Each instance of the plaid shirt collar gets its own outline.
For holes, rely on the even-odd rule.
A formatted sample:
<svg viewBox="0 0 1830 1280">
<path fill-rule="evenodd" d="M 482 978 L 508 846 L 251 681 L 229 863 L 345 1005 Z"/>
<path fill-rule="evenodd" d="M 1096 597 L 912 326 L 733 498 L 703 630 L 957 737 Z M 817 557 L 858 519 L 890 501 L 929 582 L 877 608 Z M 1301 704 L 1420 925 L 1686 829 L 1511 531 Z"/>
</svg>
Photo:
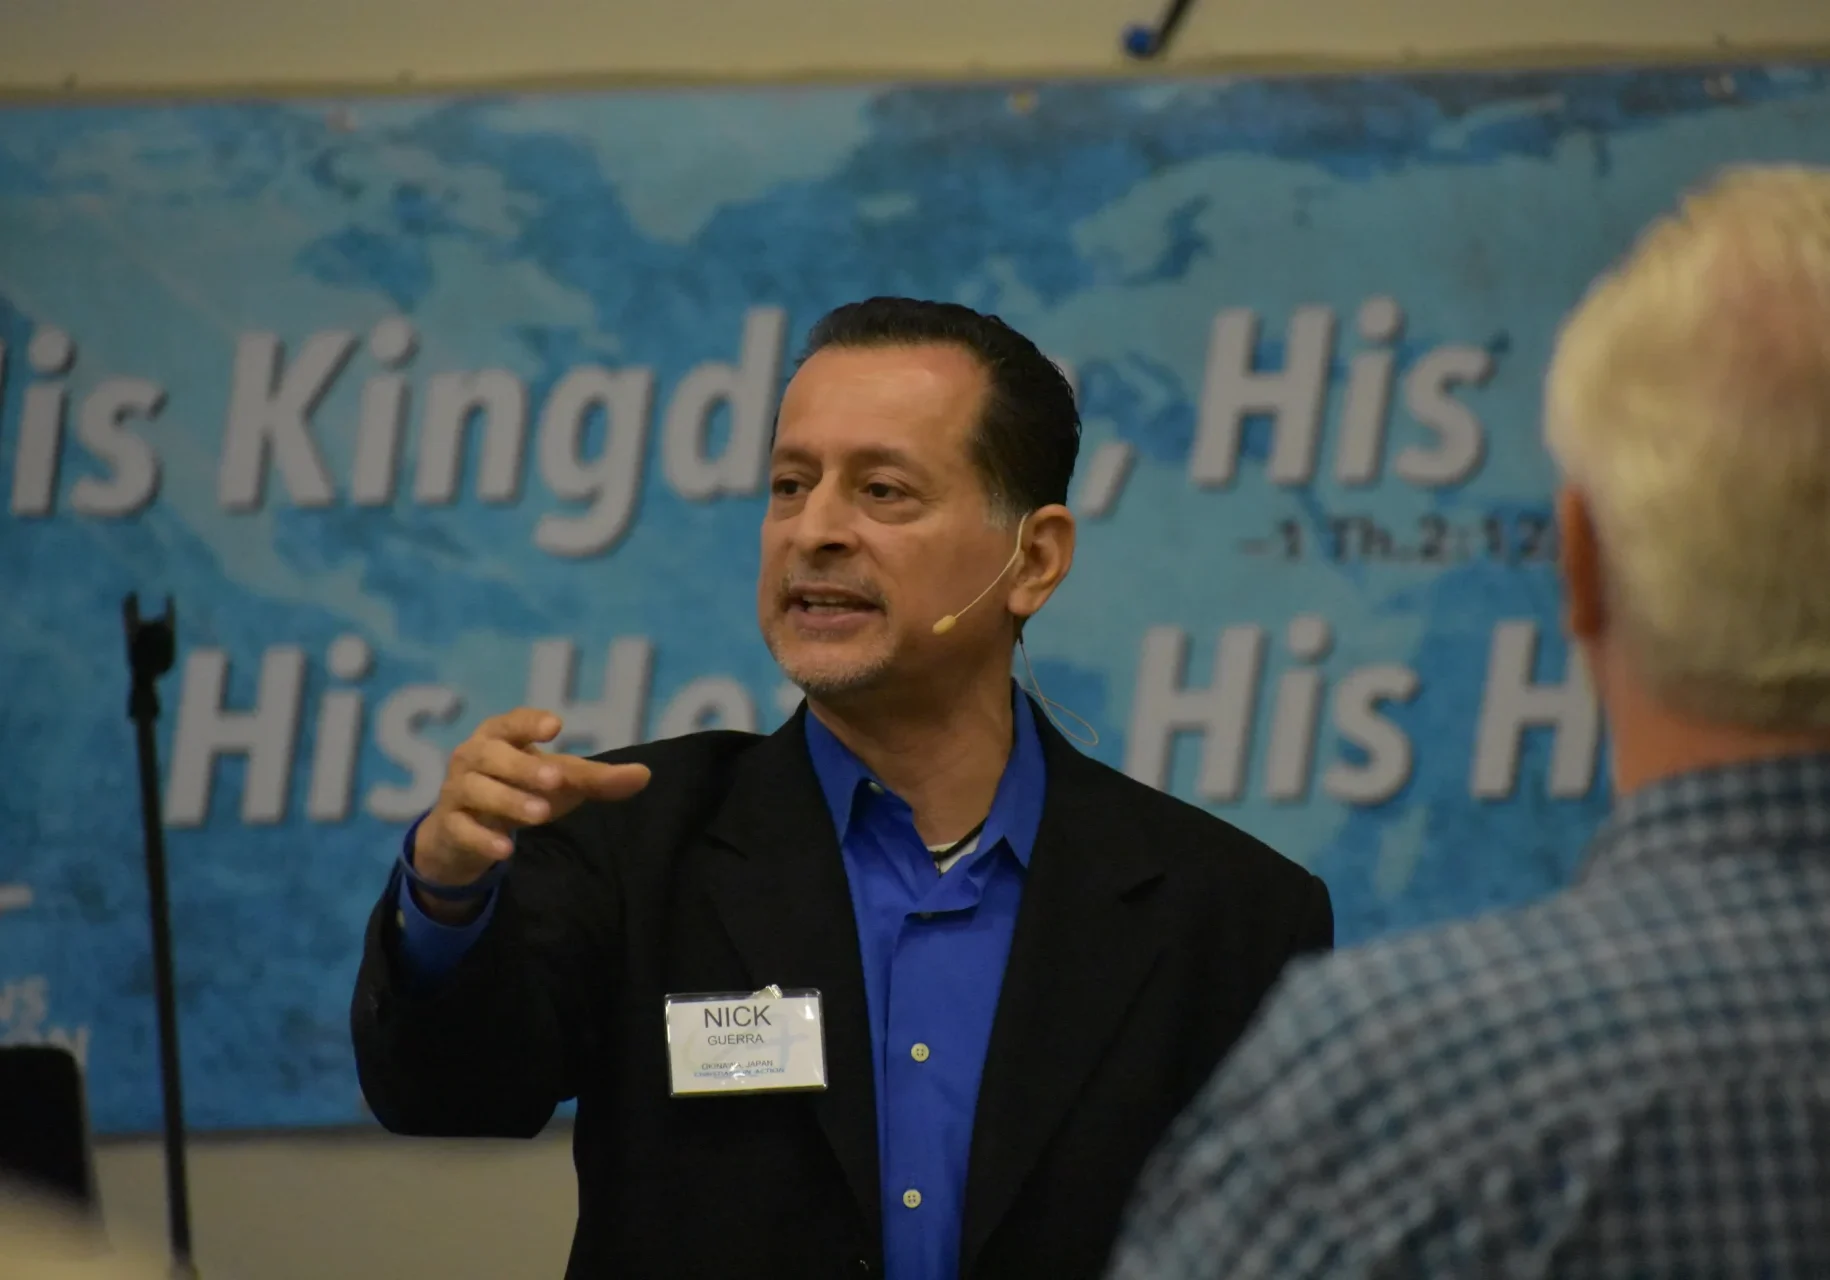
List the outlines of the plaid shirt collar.
<svg viewBox="0 0 1830 1280">
<path fill-rule="evenodd" d="M 1658 781 L 1619 800 L 1591 844 L 1584 877 L 1633 866 L 1649 859 L 1699 858 L 1716 851 L 1742 853 L 1751 848 L 1790 850 L 1813 847 L 1830 848 L 1830 752 L 1781 756 L 1690 772 Z"/>
</svg>

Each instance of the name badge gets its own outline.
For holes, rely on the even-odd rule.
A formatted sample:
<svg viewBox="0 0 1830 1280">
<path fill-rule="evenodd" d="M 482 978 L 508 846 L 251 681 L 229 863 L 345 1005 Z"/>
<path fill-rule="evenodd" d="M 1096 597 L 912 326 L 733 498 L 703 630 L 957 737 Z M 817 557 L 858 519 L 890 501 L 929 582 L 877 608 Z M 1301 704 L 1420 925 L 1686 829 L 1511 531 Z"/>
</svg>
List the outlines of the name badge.
<svg viewBox="0 0 1830 1280">
<path fill-rule="evenodd" d="M 820 992 L 811 989 L 787 990 L 773 986 L 759 992 L 666 995 L 665 1001 L 672 1096 L 823 1090 L 827 1088 Z"/>
</svg>

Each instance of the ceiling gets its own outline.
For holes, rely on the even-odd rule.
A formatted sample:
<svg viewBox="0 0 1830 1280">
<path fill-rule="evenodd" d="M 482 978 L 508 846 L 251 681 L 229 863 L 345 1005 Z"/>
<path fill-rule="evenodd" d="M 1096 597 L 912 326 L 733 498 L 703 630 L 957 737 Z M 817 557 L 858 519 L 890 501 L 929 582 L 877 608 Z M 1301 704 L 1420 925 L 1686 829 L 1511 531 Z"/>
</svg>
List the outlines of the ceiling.
<svg viewBox="0 0 1830 1280">
<path fill-rule="evenodd" d="M 0 0 L 0 88 L 18 93 L 322 88 L 649 79 L 854 77 L 1113 72 L 1136 68 L 1121 53 L 1121 32 L 1134 21 L 1155 22 L 1166 0 L 615 0 L 593 4 L 569 0 L 52 0 Z M 1830 50 L 1829 0 L 1198 0 L 1163 66 L 1242 68 L 1567 61 L 1627 56 L 1769 55 L 1775 50 Z"/>
</svg>

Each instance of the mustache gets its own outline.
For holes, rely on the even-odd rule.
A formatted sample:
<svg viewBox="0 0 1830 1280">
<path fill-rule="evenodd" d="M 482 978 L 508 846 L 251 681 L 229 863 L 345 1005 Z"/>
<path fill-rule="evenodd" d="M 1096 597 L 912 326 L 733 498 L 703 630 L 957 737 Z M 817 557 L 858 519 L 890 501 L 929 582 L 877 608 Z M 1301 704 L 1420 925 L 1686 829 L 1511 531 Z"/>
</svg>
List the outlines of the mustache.
<svg viewBox="0 0 1830 1280">
<path fill-rule="evenodd" d="M 830 574 L 795 571 L 784 575 L 778 588 L 778 600 L 784 603 L 811 588 L 821 588 L 840 591 L 850 594 L 877 608 L 884 608 L 887 602 L 881 590 L 869 580 Z"/>
</svg>

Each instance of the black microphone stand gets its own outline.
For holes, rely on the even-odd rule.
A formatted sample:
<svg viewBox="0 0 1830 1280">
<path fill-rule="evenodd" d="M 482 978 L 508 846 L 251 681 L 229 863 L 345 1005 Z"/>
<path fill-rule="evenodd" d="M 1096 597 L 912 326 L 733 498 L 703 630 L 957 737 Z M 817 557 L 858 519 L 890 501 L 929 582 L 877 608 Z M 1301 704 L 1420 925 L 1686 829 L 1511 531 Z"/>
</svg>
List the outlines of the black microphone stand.
<svg viewBox="0 0 1830 1280">
<path fill-rule="evenodd" d="M 155 730 L 160 708 L 155 682 L 172 668 L 175 658 L 175 610 L 168 596 L 162 617 L 141 619 L 135 593 L 124 600 L 124 626 L 131 680 L 128 714 L 136 728 L 142 820 L 147 873 L 163 1099 L 164 1138 L 172 1275 L 180 1280 L 194 1280 L 184 1144 L 184 1127 L 170 925 Z"/>
</svg>

